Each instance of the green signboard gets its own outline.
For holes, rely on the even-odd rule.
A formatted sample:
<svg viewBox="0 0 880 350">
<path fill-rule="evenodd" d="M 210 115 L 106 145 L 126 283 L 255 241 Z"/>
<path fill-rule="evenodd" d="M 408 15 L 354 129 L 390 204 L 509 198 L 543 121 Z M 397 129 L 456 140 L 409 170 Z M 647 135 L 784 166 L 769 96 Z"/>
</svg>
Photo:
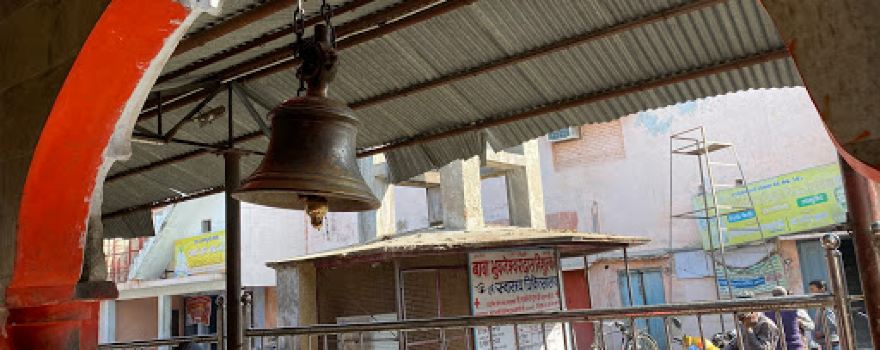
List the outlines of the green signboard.
<svg viewBox="0 0 880 350">
<path fill-rule="evenodd" d="M 749 192 L 743 187 L 722 190 L 717 192 L 719 206 L 732 207 L 721 211 L 721 221 L 725 245 L 736 245 L 756 241 L 766 237 L 771 237 L 810 230 L 837 224 L 844 222 L 846 206 L 839 167 L 836 162 L 748 184 Z M 706 220 L 699 220 L 699 224 L 704 247 L 709 250 L 710 246 Z M 714 248 L 719 248 L 718 233 L 714 220 L 709 220 L 712 228 Z M 693 199 L 694 208 L 703 209 L 703 197 L 699 195 Z M 754 210 L 740 208 L 750 208 L 749 193 L 754 203 Z M 710 206 L 712 200 L 710 196 L 708 200 Z"/>
</svg>

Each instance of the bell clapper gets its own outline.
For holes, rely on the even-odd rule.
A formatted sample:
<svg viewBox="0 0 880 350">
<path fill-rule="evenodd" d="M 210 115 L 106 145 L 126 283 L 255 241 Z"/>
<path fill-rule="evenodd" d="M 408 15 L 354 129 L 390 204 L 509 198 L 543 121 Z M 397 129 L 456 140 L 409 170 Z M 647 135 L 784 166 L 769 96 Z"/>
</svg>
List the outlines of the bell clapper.
<svg viewBox="0 0 880 350">
<path fill-rule="evenodd" d="M 301 199 L 306 203 L 305 210 L 310 219 L 311 224 L 316 230 L 320 230 L 323 225 L 325 217 L 328 212 L 328 203 L 326 198 L 317 196 L 301 196 Z"/>
</svg>

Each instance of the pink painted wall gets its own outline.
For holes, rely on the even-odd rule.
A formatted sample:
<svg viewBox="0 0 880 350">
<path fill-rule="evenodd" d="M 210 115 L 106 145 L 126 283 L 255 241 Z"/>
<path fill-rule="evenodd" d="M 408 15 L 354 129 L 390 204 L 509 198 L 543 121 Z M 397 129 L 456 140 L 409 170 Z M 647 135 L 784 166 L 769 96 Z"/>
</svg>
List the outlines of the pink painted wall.
<svg viewBox="0 0 880 350">
<path fill-rule="evenodd" d="M 153 339 L 157 337 L 158 333 L 157 329 L 158 321 L 158 299 L 154 297 L 138 299 L 122 300 L 116 301 L 116 341 L 120 342 L 134 340 Z"/>
<path fill-rule="evenodd" d="M 581 129 L 583 137 L 578 140 L 550 144 L 544 137 L 540 141 L 542 170 L 546 213 L 551 220 L 559 220 L 560 213 L 577 212 L 577 229 L 590 232 L 595 224 L 591 212 L 594 200 L 598 205 L 601 229 L 605 232 L 648 236 L 653 242 L 639 249 L 646 250 L 661 249 L 669 246 L 670 181 L 669 134 L 700 125 L 705 126 L 710 139 L 735 143 L 748 182 L 837 161 L 836 152 L 804 88 L 748 91 L 710 98 L 628 116 L 610 124 L 588 125 Z M 675 182 L 672 209 L 677 212 L 691 209 L 691 199 L 698 185 L 696 162 L 678 156 L 674 165 Z M 695 224 L 690 221 L 673 222 L 673 247 L 699 247 L 700 241 Z"/>
<path fill-rule="evenodd" d="M 633 261 L 630 268 L 661 268 L 664 272 L 664 293 L 668 302 L 716 299 L 715 284 L 711 277 L 680 279 L 675 275 L 675 264 L 667 254 L 668 248 L 700 250 L 701 242 L 695 221 L 685 220 L 669 221 L 670 212 L 690 211 L 699 181 L 696 161 L 677 156 L 673 165 L 674 182 L 670 193 L 669 134 L 702 125 L 711 140 L 731 142 L 735 145 L 748 182 L 838 161 L 836 152 L 804 88 L 782 89 L 748 91 L 696 101 L 628 116 L 616 122 L 581 127 L 581 139 L 550 144 L 544 137 L 540 140 L 542 175 L 548 226 L 554 228 L 576 228 L 581 231 L 593 231 L 597 226 L 601 232 L 650 237 L 652 243 L 632 249 L 632 255 L 648 255 L 656 258 Z M 590 288 L 594 307 L 612 307 L 621 305 L 618 274 L 623 268 L 622 262 L 604 260 L 590 266 Z M 790 287 L 797 293 L 802 289 L 795 242 L 784 242 L 779 245 Z M 705 319 L 707 333 L 716 330 L 720 323 L 717 318 Z M 698 332 L 695 320 L 685 320 L 685 332 Z"/>
</svg>

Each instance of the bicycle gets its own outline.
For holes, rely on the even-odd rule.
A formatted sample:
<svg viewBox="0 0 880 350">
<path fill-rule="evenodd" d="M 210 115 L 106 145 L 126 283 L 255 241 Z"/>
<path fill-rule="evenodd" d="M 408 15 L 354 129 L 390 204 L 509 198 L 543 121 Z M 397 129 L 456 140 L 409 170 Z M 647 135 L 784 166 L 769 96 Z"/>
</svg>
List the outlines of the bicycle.
<svg viewBox="0 0 880 350">
<path fill-rule="evenodd" d="M 606 334 L 619 333 L 621 334 L 621 350 L 659 350 L 660 348 L 657 342 L 646 332 L 636 327 L 634 328 L 620 321 L 614 321 L 609 323 L 602 323 L 604 330 L 604 326 L 609 326 L 617 329 L 616 331 L 602 332 L 602 342 L 606 338 Z M 590 349 L 594 350 L 605 349 L 604 343 L 600 344 L 595 340 Z"/>
</svg>

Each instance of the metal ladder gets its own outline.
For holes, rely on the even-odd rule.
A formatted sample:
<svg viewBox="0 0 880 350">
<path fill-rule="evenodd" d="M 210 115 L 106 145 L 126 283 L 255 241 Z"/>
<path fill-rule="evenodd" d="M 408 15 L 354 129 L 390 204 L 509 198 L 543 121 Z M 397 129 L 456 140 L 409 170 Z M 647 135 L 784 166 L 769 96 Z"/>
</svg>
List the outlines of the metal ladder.
<svg viewBox="0 0 880 350">
<path fill-rule="evenodd" d="M 706 136 L 706 130 L 702 125 L 670 135 L 670 232 L 670 245 L 672 241 L 673 219 L 704 220 L 708 241 L 708 250 L 712 264 L 713 274 L 716 284 L 716 296 L 720 301 L 722 294 L 718 272 L 719 262 L 727 287 L 727 295 L 730 299 L 734 298 L 733 286 L 729 274 L 725 256 L 725 249 L 731 234 L 759 232 L 761 245 L 765 242 L 764 232 L 756 211 L 753 198 L 733 144 L 725 142 L 711 141 Z M 676 155 L 696 158 L 698 164 L 700 183 L 698 194 L 701 198 L 702 207 L 681 213 L 672 213 L 672 194 L 674 182 L 673 167 Z M 719 203 L 718 190 L 732 188 L 740 188 L 745 191 L 747 201 L 743 203 Z M 745 229 L 730 230 L 726 224 L 732 216 L 741 221 L 753 221 L 755 225 Z M 734 180 L 730 183 L 717 183 L 716 178 L 723 169 L 733 169 Z M 713 160 L 713 154 L 717 160 L 727 158 L 727 161 Z M 769 257 L 769 248 L 764 244 Z M 720 260 L 716 255 L 716 249 L 720 255 Z M 729 170 L 726 177 L 732 177 Z"/>
</svg>

